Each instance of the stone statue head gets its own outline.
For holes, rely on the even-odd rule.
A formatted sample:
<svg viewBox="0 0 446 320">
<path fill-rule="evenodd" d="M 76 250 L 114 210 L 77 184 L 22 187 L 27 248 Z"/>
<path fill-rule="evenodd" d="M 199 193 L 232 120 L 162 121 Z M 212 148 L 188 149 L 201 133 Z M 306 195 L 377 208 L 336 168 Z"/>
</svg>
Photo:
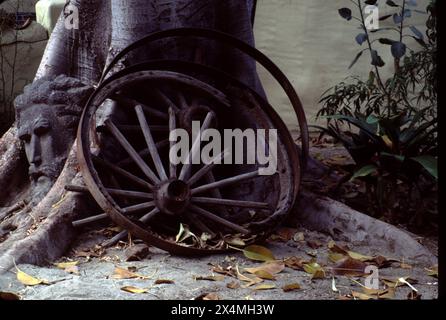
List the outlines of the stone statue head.
<svg viewBox="0 0 446 320">
<path fill-rule="evenodd" d="M 48 191 L 60 173 L 76 136 L 76 131 L 82 110 L 86 101 L 92 92 L 93 88 L 82 83 L 78 79 L 60 75 L 52 78 L 42 78 L 25 87 L 24 93 L 16 98 L 15 102 L 18 131 L 19 137 L 23 142 L 29 165 L 29 173 L 32 183 L 40 186 Z"/>
</svg>

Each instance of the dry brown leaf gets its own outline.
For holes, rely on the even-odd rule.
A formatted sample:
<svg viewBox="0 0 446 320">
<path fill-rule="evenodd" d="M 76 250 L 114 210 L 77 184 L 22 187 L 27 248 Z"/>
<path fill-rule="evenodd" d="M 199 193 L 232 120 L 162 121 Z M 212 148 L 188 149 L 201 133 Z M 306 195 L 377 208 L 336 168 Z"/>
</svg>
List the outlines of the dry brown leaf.
<svg viewBox="0 0 446 320">
<path fill-rule="evenodd" d="M 229 283 L 226 286 L 227 288 L 232 289 L 238 289 L 240 287 L 240 283 L 236 281 L 233 281 Z"/>
<path fill-rule="evenodd" d="M 150 290 L 146 288 L 140 288 L 132 286 L 125 286 L 120 289 L 122 290 L 130 293 L 141 294 L 146 293 Z"/>
<path fill-rule="evenodd" d="M 137 278 L 143 280 L 148 280 L 151 278 L 146 276 L 138 274 L 127 269 L 116 267 L 114 271 L 114 273 L 111 277 L 111 278 L 116 279 L 132 279 Z"/>
<path fill-rule="evenodd" d="M 307 240 L 307 244 L 310 248 L 315 249 L 321 248 L 322 244 L 320 241 L 316 240 Z"/>
<path fill-rule="evenodd" d="M 390 288 L 394 288 L 405 285 L 403 282 L 399 281 L 399 278 L 381 277 L 380 276 L 381 281 L 387 286 Z M 404 280 L 411 284 L 416 284 L 417 282 L 418 281 L 409 277 L 403 277 Z"/>
<path fill-rule="evenodd" d="M 222 281 L 226 278 L 222 275 L 212 275 L 210 276 L 194 276 L 194 279 L 198 281 L 198 280 L 215 281 Z"/>
<path fill-rule="evenodd" d="M 355 299 L 364 300 L 370 300 L 375 298 L 371 296 L 364 293 L 363 293 L 352 291 L 352 295 Z"/>
<path fill-rule="evenodd" d="M 300 257 L 294 256 L 291 257 L 287 258 L 284 260 L 285 266 L 291 268 L 295 270 L 303 270 L 303 265 L 309 262 Z"/>
<path fill-rule="evenodd" d="M 258 270 L 252 273 L 253 274 L 262 279 L 271 280 L 276 280 L 276 278 L 272 274 L 265 270 Z"/>
<path fill-rule="evenodd" d="M 276 234 L 282 241 L 286 242 L 292 239 L 293 237 L 296 233 L 296 229 L 292 228 L 283 227 L 278 230 L 277 230 Z"/>
<path fill-rule="evenodd" d="M 374 259 L 374 257 L 372 256 L 363 255 L 352 251 L 348 251 L 347 253 L 352 259 L 357 260 L 362 262 L 373 261 Z"/>
<path fill-rule="evenodd" d="M 0 292 L 0 301 L 10 301 L 21 300 L 21 296 L 18 295 L 18 294 L 11 292 Z"/>
<path fill-rule="evenodd" d="M 282 288 L 284 292 L 288 292 L 298 290 L 301 288 L 299 284 L 297 283 L 290 283 L 292 284 L 288 284 L 282 287 Z"/>
<path fill-rule="evenodd" d="M 353 259 L 349 257 L 347 257 L 337 262 L 335 266 L 332 269 L 334 274 L 339 275 L 359 276 L 363 276 L 367 264 L 358 260 Z"/>
<path fill-rule="evenodd" d="M 336 263 L 340 261 L 341 260 L 345 259 L 345 255 L 344 255 L 340 253 L 332 252 L 333 253 L 329 253 L 328 258 L 330 261 Z"/>
<path fill-rule="evenodd" d="M 174 281 L 173 280 L 165 279 L 157 279 L 154 283 L 155 285 L 166 284 L 174 284 Z"/>
<path fill-rule="evenodd" d="M 366 288 L 368 287 L 363 287 L 363 292 L 368 295 L 375 298 L 382 299 L 393 299 L 395 296 L 395 291 L 393 288 L 383 289 L 385 290 Z"/>
<path fill-rule="evenodd" d="M 197 300 L 220 300 L 219 296 L 215 293 L 206 293 L 202 294 L 196 298 L 194 299 Z"/>
<path fill-rule="evenodd" d="M 283 261 L 273 261 L 271 262 L 267 262 L 257 267 L 249 268 L 244 268 L 244 270 L 250 273 L 254 274 L 259 271 L 265 271 L 270 274 L 273 275 L 277 274 L 283 271 L 285 267 L 285 265 Z"/>
<path fill-rule="evenodd" d="M 328 248 L 333 252 L 342 254 L 347 255 L 348 253 L 348 248 L 345 248 L 338 245 L 332 240 L 330 240 L 328 244 Z"/>
<path fill-rule="evenodd" d="M 262 282 L 264 281 L 260 278 L 255 276 L 256 277 L 249 277 L 245 275 L 242 274 L 239 270 L 238 265 L 236 265 L 237 278 L 242 281 L 248 283 L 243 287 L 248 287 Z"/>
</svg>

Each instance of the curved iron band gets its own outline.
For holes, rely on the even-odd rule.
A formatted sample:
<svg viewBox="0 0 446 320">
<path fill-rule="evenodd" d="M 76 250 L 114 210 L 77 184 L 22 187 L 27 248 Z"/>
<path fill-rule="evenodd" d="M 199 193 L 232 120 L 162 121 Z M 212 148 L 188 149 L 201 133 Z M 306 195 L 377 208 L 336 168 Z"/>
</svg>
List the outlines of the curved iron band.
<svg viewBox="0 0 446 320">
<path fill-rule="evenodd" d="M 85 182 L 95 199 L 104 211 L 108 213 L 114 222 L 121 226 L 131 233 L 150 244 L 167 251 L 179 255 L 206 255 L 216 253 L 220 253 L 230 251 L 227 249 L 200 249 L 181 246 L 162 239 L 152 234 L 131 221 L 121 214 L 112 204 L 114 202 L 104 187 L 97 185 L 92 175 L 95 171 L 91 157 L 86 133 L 90 131 L 90 125 L 86 118 L 89 119 L 88 113 L 92 111 L 89 107 L 101 89 L 111 82 L 120 77 L 144 68 L 149 68 L 151 64 L 153 68 L 160 67 L 172 69 L 179 68 L 190 69 L 194 67 L 209 75 L 215 75 L 224 76 L 224 72 L 205 66 L 183 61 L 155 61 L 129 67 L 113 75 L 104 81 L 95 91 L 89 99 L 83 112 L 77 134 L 77 151 L 78 159 L 83 176 Z M 285 141 L 290 155 L 296 161 L 292 161 L 294 169 L 295 177 L 294 193 L 288 208 L 291 208 L 296 198 L 300 181 L 299 158 L 292 139 L 288 134 Z M 256 93 L 238 80 L 228 77 L 232 82 L 246 88 L 248 90 L 267 106 L 272 116 L 273 123 L 278 126 L 278 129 L 288 133 L 286 126 L 271 106 Z M 277 221 L 271 221 L 272 225 L 276 225 L 287 212 L 274 215 Z M 256 239 L 260 241 L 270 235 L 266 233 Z M 275 228 L 271 226 L 271 231 Z"/>
<path fill-rule="evenodd" d="M 302 142 L 302 157 L 301 170 L 305 169 L 309 155 L 309 138 L 308 127 L 304 110 L 297 93 L 289 80 L 276 64 L 260 51 L 246 43 L 228 34 L 214 30 L 199 28 L 177 28 L 153 33 L 136 41 L 118 53 L 115 57 L 105 69 L 101 78 L 100 83 L 104 80 L 106 76 L 118 61 L 128 53 L 133 50 L 138 48 L 148 43 L 171 37 L 188 36 L 199 37 L 223 42 L 228 44 L 239 50 L 252 58 L 263 66 L 279 83 L 287 95 L 293 107 L 299 124 Z"/>
</svg>

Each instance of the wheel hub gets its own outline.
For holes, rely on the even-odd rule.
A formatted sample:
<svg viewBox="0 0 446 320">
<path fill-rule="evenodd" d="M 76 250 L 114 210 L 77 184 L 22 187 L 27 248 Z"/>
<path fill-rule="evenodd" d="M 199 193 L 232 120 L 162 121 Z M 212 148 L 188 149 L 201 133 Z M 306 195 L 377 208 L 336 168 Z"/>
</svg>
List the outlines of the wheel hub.
<svg viewBox="0 0 446 320">
<path fill-rule="evenodd" d="M 172 179 L 161 184 L 155 193 L 155 203 L 159 210 L 164 213 L 172 215 L 181 215 L 185 210 L 188 206 L 190 202 L 191 194 L 188 184 L 181 180 L 177 179 Z"/>
</svg>

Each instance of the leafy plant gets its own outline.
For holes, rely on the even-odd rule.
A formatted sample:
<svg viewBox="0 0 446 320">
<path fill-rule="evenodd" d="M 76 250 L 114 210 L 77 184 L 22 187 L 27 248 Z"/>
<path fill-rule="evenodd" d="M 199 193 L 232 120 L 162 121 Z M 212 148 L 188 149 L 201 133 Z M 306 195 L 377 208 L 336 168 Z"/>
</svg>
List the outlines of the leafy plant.
<svg viewBox="0 0 446 320">
<path fill-rule="evenodd" d="M 359 20 L 361 32 L 355 38 L 357 44 L 367 46 L 358 53 L 351 64 L 350 68 L 360 59 L 364 52 L 370 53 L 372 69 L 367 80 L 353 76 L 324 92 L 320 101 L 322 107 L 317 117 L 327 119 L 327 126 L 317 128 L 341 142 L 357 164 L 351 175 L 352 179 L 364 179 L 369 189 L 380 208 L 390 204 L 384 199 L 403 181 L 411 191 L 413 187 L 419 188 L 421 181 L 435 181 L 438 177 L 437 166 L 438 139 L 437 132 L 437 85 L 436 62 L 437 47 L 436 38 L 436 1 L 431 1 L 424 14 L 428 14 L 426 35 L 406 21 L 414 14 L 423 12 L 416 9 L 417 4 L 415 0 L 386 1 L 387 5 L 398 10 L 393 14 L 380 17 L 380 20 L 393 19 L 393 27 L 369 31 L 366 27 L 363 12 L 364 6 L 362 0 L 352 1 L 359 11 L 359 17 L 355 17 L 351 9 L 342 7 L 339 11 L 340 16 L 348 21 Z M 393 58 L 394 74 L 385 81 L 379 71 L 385 64 L 378 51 L 377 45 L 388 46 Z M 402 41 L 409 37 L 415 39 L 421 49 L 415 52 Z M 379 37 L 382 30 L 390 30 L 397 35 L 394 39 Z M 376 5 L 377 1 L 363 1 L 368 5 Z"/>
</svg>

